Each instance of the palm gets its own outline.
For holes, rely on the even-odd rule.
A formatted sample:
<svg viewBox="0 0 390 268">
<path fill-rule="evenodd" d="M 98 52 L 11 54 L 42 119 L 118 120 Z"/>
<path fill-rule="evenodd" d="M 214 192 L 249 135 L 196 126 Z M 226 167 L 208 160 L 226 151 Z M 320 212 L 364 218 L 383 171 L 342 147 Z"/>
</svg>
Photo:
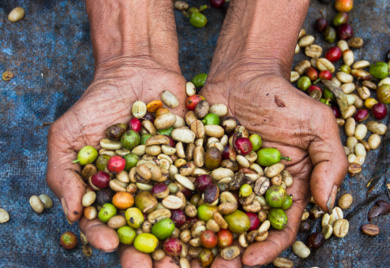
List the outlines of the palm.
<svg viewBox="0 0 390 268">
<path fill-rule="evenodd" d="M 85 191 L 85 187 L 81 181 L 77 179 L 80 168 L 78 164 L 72 164 L 72 160 L 76 159 L 77 153 L 84 145 L 91 145 L 99 149 L 99 141 L 104 137 L 104 133 L 107 127 L 116 123 L 127 123 L 130 118 L 132 104 L 139 99 L 146 103 L 156 99 L 160 99 L 160 95 L 163 90 L 169 90 L 177 97 L 182 105 L 171 110 L 176 114 L 183 115 L 185 99 L 185 80 L 180 73 L 180 69 L 172 70 L 164 67 L 153 61 L 142 59 L 142 65 L 134 64 L 135 60 L 130 63 L 121 63 L 118 68 L 111 68 L 107 70 L 97 71 L 92 83 L 80 99 L 60 118 L 50 127 L 48 142 L 48 161 L 47 182 L 55 194 L 61 198 L 61 202 L 68 220 L 74 222 L 80 219 L 80 228 L 86 234 L 90 244 L 99 249 L 111 251 L 117 248 L 119 243 L 115 230 L 110 229 L 97 220 L 89 221 L 82 217 L 83 209 L 80 201 Z M 150 258 L 140 253 L 138 260 L 150 263 Z"/>
<path fill-rule="evenodd" d="M 132 104 L 137 100 L 141 100 L 146 103 L 152 100 L 159 99 L 160 92 L 166 89 L 170 90 L 181 87 L 181 91 L 173 92 L 179 99 L 179 103 L 184 103 L 185 99 L 184 87 L 185 81 L 183 77 L 178 73 L 170 72 L 163 69 L 156 68 L 144 69 L 123 69 L 127 67 L 121 67 L 122 70 L 117 70 L 111 73 L 105 73 L 103 78 L 96 78 L 76 104 L 56 122 L 56 127 L 61 130 L 60 139 L 66 141 L 70 148 L 76 151 L 87 144 L 94 146 L 98 145 L 100 139 L 104 136 L 104 132 L 107 127 L 116 123 L 127 123 L 130 118 Z M 174 109 L 175 113 L 183 113 L 184 107 L 180 106 Z"/>
<path fill-rule="evenodd" d="M 325 210 L 328 196 L 312 190 L 319 186 L 317 177 L 325 175 L 339 177 L 339 169 L 332 171 L 328 166 L 320 165 L 324 161 L 328 161 L 334 153 L 341 157 L 341 173 L 344 172 L 345 166 L 345 157 L 338 135 L 338 129 L 330 109 L 293 88 L 284 78 L 275 77 L 250 79 L 246 82 L 238 76 L 233 83 L 212 80 L 204 87 L 200 93 L 213 103 L 225 103 L 228 107 L 230 115 L 236 117 L 250 132 L 259 134 L 263 139 L 263 147 L 274 147 L 281 151 L 282 155 L 288 156 L 293 160 L 288 162 L 283 161 L 294 178 L 294 185 L 287 190 L 293 195 L 294 204 L 287 212 L 289 220 L 287 228 L 282 232 L 272 232 L 266 242 L 255 244 L 247 248 L 244 255 L 243 262 L 248 265 L 264 264 L 269 262 L 294 241 L 299 226 L 300 218 L 310 196 L 310 187 L 318 204 Z M 312 175 L 311 184 L 309 178 L 314 165 L 317 172 Z M 219 267 L 218 262 L 214 267 Z M 320 179 L 320 183 L 325 183 Z"/>
</svg>

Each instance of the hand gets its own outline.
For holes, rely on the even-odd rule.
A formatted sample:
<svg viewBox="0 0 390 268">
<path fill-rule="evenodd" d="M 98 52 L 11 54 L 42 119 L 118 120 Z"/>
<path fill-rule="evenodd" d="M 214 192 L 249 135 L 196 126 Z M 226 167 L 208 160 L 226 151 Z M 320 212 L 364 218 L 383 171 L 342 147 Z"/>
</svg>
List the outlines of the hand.
<svg viewBox="0 0 390 268">
<path fill-rule="evenodd" d="M 223 103 L 227 105 L 229 114 L 237 118 L 250 132 L 259 134 L 263 139 L 263 147 L 274 147 L 281 151 L 282 155 L 291 157 L 291 162 L 282 161 L 294 178 L 294 184 L 286 190 L 293 195 L 293 205 L 286 212 L 288 216 L 288 225 L 283 231 L 271 231 L 266 241 L 252 244 L 243 252 L 242 263 L 249 266 L 262 265 L 273 261 L 281 252 L 292 244 L 295 240 L 303 211 L 310 198 L 310 190 L 317 205 L 327 212 L 333 207 L 337 190 L 346 174 L 348 163 L 339 136 L 338 128 L 331 109 L 325 105 L 309 97 L 291 86 L 287 79 L 279 75 L 264 75 L 258 72 L 250 72 L 251 65 L 245 64 L 236 68 L 234 64 L 222 68 L 212 68 L 206 84 L 200 93 L 212 104 Z M 218 257 L 211 267 L 240 267 L 241 261 L 237 258 L 229 262 Z"/>
<path fill-rule="evenodd" d="M 81 200 L 86 188 L 80 175 L 80 165 L 71 163 L 77 157 L 77 153 L 84 145 L 91 145 L 98 149 L 100 139 L 104 138 L 105 129 L 115 123 L 128 123 L 130 119 L 131 107 L 135 101 L 141 100 L 146 103 L 159 98 L 161 92 L 167 89 L 177 96 L 182 105 L 170 111 L 176 114 L 183 114 L 185 99 L 185 80 L 177 66 L 164 66 L 152 59 L 138 58 L 119 58 L 106 62 L 97 68 L 93 82 L 74 106 L 73 106 L 50 127 L 48 141 L 48 159 L 47 182 L 52 190 L 61 201 L 66 216 L 69 222 L 80 220 L 80 227 L 90 243 L 95 248 L 110 252 L 115 250 L 120 244 L 115 230 L 109 228 L 98 220 L 89 221 L 84 218 Z M 122 267 L 151 267 L 152 263 L 149 255 L 143 254 L 131 248 L 124 247 L 123 253 L 121 257 Z M 133 252 L 130 258 L 128 251 Z"/>
</svg>

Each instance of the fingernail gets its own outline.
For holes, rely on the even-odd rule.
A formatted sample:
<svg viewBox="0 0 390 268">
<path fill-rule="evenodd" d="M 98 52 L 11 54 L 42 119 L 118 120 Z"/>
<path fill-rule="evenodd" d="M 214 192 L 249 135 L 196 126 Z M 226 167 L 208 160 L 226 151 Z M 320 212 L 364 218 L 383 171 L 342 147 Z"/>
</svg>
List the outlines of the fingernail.
<svg viewBox="0 0 390 268">
<path fill-rule="evenodd" d="M 68 219 L 68 207 L 64 198 L 61 198 L 61 202 L 62 206 L 66 219 L 71 226 L 74 223 L 72 222 Z"/>
<path fill-rule="evenodd" d="M 327 202 L 328 213 L 329 211 L 330 213 L 333 208 L 335 201 L 338 188 L 337 185 L 334 185 L 332 189 L 331 193 Z"/>
</svg>

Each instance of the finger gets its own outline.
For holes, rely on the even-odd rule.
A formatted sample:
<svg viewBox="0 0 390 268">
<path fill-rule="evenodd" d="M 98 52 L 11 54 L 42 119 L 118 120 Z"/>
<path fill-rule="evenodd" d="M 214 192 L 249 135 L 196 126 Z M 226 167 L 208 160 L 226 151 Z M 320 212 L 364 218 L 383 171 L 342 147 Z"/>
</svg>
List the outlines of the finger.
<svg viewBox="0 0 390 268">
<path fill-rule="evenodd" d="M 243 252 L 243 248 L 240 246 L 239 245 L 237 241 L 234 244 L 234 245 L 239 247 L 240 251 L 240 255 L 235 258 L 231 260 L 224 260 L 219 253 L 211 265 L 211 268 L 238 268 L 242 267 L 242 263 L 241 258 Z"/>
<path fill-rule="evenodd" d="M 325 211 L 329 211 L 333 208 L 338 188 L 339 187 L 347 172 L 348 166 L 348 162 L 339 135 L 339 130 L 334 120 L 323 121 L 327 128 L 327 130 L 319 133 L 325 133 L 325 135 L 314 139 L 310 144 L 308 151 L 314 167 L 311 177 L 310 183 L 311 185 L 311 190 L 314 200 L 319 207 Z"/>
<path fill-rule="evenodd" d="M 121 244 L 118 250 L 118 254 L 119 252 L 121 266 L 124 268 L 152 268 L 153 266 L 152 260 L 149 254 L 143 253 L 138 251 L 132 246 L 123 245 Z"/>
<path fill-rule="evenodd" d="M 179 268 L 180 266 L 179 262 L 171 257 L 169 256 L 165 256 L 161 261 L 155 262 L 154 263 L 153 267 L 156 268 Z"/>
<path fill-rule="evenodd" d="M 89 243 L 94 247 L 98 249 L 102 250 L 106 252 L 111 252 L 117 249 L 119 243 L 119 239 L 117 234 L 115 230 L 110 228 L 106 225 L 97 219 L 90 221 L 83 217 L 80 220 L 79 225 L 81 230 L 86 236 Z"/>
<path fill-rule="evenodd" d="M 293 198 L 293 204 L 286 212 L 288 219 L 287 226 L 282 230 L 270 231 L 268 237 L 265 241 L 252 244 L 247 248 L 245 250 L 242 259 L 243 264 L 250 266 L 263 265 L 272 262 L 280 253 L 291 245 L 295 240 L 301 220 L 301 216 L 309 198 L 309 186 L 303 177 L 296 177 L 292 186 L 288 188 L 288 192 L 294 193 Z"/>
<path fill-rule="evenodd" d="M 83 209 L 81 202 L 82 197 L 85 192 L 86 186 L 78 172 L 80 172 L 80 167 L 76 164 L 72 164 L 72 161 L 76 159 L 77 155 L 74 151 L 63 148 L 64 144 L 59 140 L 60 134 L 53 126 L 49 131 L 48 146 L 48 167 L 46 177 L 46 181 L 51 189 L 60 200 L 66 217 L 69 223 L 79 220 L 82 215 Z"/>
</svg>

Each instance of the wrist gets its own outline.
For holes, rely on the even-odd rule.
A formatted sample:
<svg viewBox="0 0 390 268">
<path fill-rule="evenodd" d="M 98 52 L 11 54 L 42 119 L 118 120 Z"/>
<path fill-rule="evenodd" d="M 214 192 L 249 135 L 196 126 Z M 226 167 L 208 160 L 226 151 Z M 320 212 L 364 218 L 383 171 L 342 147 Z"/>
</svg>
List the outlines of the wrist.
<svg viewBox="0 0 390 268">
<path fill-rule="evenodd" d="M 178 43 L 172 4 L 171 0 L 144 0 L 140 1 L 134 0 L 86 0 L 86 6 L 88 15 L 90 22 L 91 38 L 96 65 L 98 66 L 113 59 L 128 58 L 151 58 L 158 62 L 165 62 L 171 65 L 178 65 Z"/>
<path fill-rule="evenodd" d="M 272 1 L 264 0 L 253 1 L 247 0 L 232 0 L 218 42 L 211 70 L 218 65 L 232 66 L 242 68 L 242 72 L 252 72 L 261 75 L 274 75 L 278 76 L 289 77 L 293 57 L 299 31 L 301 29 L 310 1 L 308 0 L 297 1 L 281 0 Z"/>
</svg>

